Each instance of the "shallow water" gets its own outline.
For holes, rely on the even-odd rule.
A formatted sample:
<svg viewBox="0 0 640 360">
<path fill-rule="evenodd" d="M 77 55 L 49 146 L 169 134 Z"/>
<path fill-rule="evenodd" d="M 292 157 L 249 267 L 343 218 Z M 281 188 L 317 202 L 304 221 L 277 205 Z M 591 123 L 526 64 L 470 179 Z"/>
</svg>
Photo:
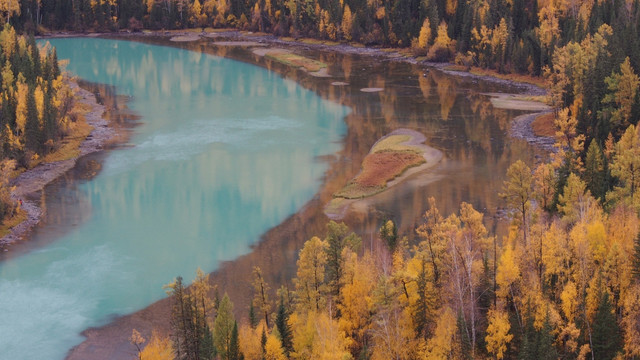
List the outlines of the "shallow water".
<svg viewBox="0 0 640 360">
<path fill-rule="evenodd" d="M 135 311 L 165 296 L 161 286 L 180 274 L 190 281 L 198 266 L 207 271 L 214 270 L 220 263 L 246 253 L 265 231 L 281 222 L 315 196 L 328 165 L 318 157 L 339 152 L 346 129 L 344 118 L 349 112 L 349 108 L 324 99 L 275 73 L 244 63 L 196 52 L 132 42 L 86 39 L 51 39 L 60 59 L 70 59 L 68 70 L 85 80 L 115 86 L 119 94 L 133 96 L 130 108 L 142 117 L 142 124 L 134 129 L 130 140 L 135 146 L 110 152 L 103 160 L 101 172 L 91 180 L 62 182 L 51 199 L 46 224 L 36 230 L 31 243 L 41 245 L 3 260 L 0 267 L 0 359 L 63 359 L 71 347 L 83 341 L 79 333 L 88 327 L 104 324 L 115 316 Z M 65 204 L 82 210 L 63 214 Z M 63 220 L 56 225 L 56 216 Z"/>
</svg>

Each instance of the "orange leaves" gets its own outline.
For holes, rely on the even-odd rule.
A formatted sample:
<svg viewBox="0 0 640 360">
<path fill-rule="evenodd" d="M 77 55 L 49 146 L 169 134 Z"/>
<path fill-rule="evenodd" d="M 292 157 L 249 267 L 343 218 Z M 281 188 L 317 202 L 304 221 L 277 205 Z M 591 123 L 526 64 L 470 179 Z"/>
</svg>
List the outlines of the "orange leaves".
<svg viewBox="0 0 640 360">
<path fill-rule="evenodd" d="M 489 353 L 494 354 L 497 359 L 503 359 L 507 348 L 507 344 L 513 339 L 513 335 L 509 333 L 510 329 L 510 323 L 508 317 L 508 313 L 504 311 L 500 311 L 495 309 L 490 309 L 488 315 L 489 324 L 487 328 L 487 334 L 485 338 L 487 350 Z"/>
<path fill-rule="evenodd" d="M 511 285 L 520 278 L 520 270 L 517 262 L 515 258 L 514 252 L 511 246 L 507 245 L 500 258 L 500 262 L 497 268 L 496 281 L 498 285 L 498 289 L 497 296 L 504 298 L 506 298 L 509 292 Z"/>
<path fill-rule="evenodd" d="M 147 345 L 139 354 L 139 358 L 143 360 L 151 359 L 154 360 L 173 360 L 175 355 L 173 345 L 169 337 L 162 336 L 162 335 L 155 331 L 152 331 L 152 336 Z"/>
</svg>

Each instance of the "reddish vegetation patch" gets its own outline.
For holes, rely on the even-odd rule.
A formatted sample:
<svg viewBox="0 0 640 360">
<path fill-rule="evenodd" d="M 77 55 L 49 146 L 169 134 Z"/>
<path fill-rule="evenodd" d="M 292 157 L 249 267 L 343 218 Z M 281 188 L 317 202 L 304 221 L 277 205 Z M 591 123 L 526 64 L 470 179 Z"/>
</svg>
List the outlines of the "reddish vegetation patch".
<svg viewBox="0 0 640 360">
<path fill-rule="evenodd" d="M 373 186 L 382 186 L 386 185 L 387 181 L 391 180 L 400 175 L 407 168 L 418 165 L 426 161 L 424 157 L 414 152 L 397 152 L 382 152 L 370 154 L 366 156 L 363 162 L 363 168 L 361 174 L 353 181 L 362 186 L 368 187 Z"/>
<path fill-rule="evenodd" d="M 555 134 L 555 130 L 554 117 L 553 113 L 548 113 L 539 116 L 532 122 L 531 126 L 533 131 L 536 136 L 540 136 L 553 137 Z"/>
</svg>

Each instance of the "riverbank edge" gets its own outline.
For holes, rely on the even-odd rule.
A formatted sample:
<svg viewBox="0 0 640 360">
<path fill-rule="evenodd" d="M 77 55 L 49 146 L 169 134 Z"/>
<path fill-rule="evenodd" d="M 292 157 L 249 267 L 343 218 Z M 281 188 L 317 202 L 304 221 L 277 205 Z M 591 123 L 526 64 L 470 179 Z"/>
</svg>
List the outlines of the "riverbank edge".
<svg viewBox="0 0 640 360">
<path fill-rule="evenodd" d="M 77 103 L 87 105 L 90 110 L 84 115 L 87 124 L 93 128 L 90 133 L 79 145 L 79 155 L 70 159 L 40 164 L 33 168 L 25 171 L 9 182 L 10 186 L 15 187 L 11 193 L 11 198 L 15 201 L 22 201 L 21 208 L 26 212 L 26 219 L 10 229 L 8 234 L 0 239 L 0 249 L 7 251 L 10 246 L 28 237 L 31 232 L 43 217 L 44 211 L 36 197 L 37 193 L 43 190 L 45 186 L 62 176 L 75 166 L 79 158 L 102 150 L 117 138 L 118 132 L 104 116 L 106 107 L 98 102 L 95 95 L 89 91 L 80 87 L 75 79 L 67 79 L 68 86 L 75 94 Z"/>
</svg>

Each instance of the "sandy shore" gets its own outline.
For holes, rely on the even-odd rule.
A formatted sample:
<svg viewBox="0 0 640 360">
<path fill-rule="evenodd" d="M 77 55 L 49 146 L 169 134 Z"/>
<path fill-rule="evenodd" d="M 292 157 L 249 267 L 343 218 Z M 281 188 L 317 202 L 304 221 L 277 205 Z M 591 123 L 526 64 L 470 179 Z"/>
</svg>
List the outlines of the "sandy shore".
<svg viewBox="0 0 640 360">
<path fill-rule="evenodd" d="M 538 116 L 551 112 L 551 110 L 545 110 L 545 111 L 521 115 L 513 119 L 509 133 L 511 137 L 524 139 L 532 145 L 547 151 L 556 151 L 556 148 L 554 147 L 555 141 L 554 137 L 539 136 L 535 134 L 531 125 Z"/>
<path fill-rule="evenodd" d="M 529 99 L 521 95 L 506 94 L 498 93 L 488 93 L 484 95 L 490 96 L 492 105 L 496 108 L 511 110 L 531 111 L 531 113 L 518 116 L 512 120 L 509 135 L 515 138 L 523 139 L 532 145 L 546 151 L 555 151 L 554 145 L 556 140 L 553 137 L 539 136 L 534 133 L 532 126 L 533 122 L 538 116 L 552 112 L 552 108 L 545 104 L 539 101 Z"/>
<path fill-rule="evenodd" d="M 26 237 L 29 233 L 39 222 L 43 213 L 38 202 L 32 199 L 36 193 L 40 191 L 48 184 L 74 167 L 79 157 L 101 150 L 117 136 L 116 130 L 109 126 L 109 122 L 103 118 L 105 107 L 97 102 L 94 94 L 82 88 L 74 81 L 70 81 L 69 86 L 75 93 L 79 103 L 88 105 L 91 109 L 85 116 L 87 123 L 94 128 L 80 146 L 80 156 L 66 160 L 41 164 L 32 169 L 26 171 L 11 181 L 10 185 L 15 187 L 11 195 L 14 200 L 23 199 L 22 209 L 27 212 L 27 219 L 11 229 L 9 233 L 0 240 L 0 247 L 7 251 L 7 246 Z"/>
</svg>

